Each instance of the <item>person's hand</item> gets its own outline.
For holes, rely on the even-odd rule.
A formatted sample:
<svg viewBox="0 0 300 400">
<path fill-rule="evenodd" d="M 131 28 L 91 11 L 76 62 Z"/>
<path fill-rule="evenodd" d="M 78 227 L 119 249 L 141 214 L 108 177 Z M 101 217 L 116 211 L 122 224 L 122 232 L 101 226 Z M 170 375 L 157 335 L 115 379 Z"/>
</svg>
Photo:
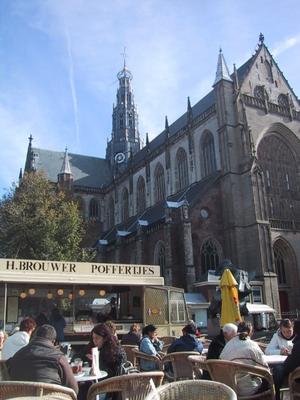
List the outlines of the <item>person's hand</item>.
<svg viewBox="0 0 300 400">
<path fill-rule="evenodd" d="M 92 355 L 90 354 L 86 354 L 86 356 L 85 354 L 86 358 L 90 360 L 91 362 L 92 360 Z"/>
<path fill-rule="evenodd" d="M 284 347 L 283 346 L 280 350 L 280 354 L 283 355 L 288 355 L 290 352 L 288 348 Z"/>
</svg>

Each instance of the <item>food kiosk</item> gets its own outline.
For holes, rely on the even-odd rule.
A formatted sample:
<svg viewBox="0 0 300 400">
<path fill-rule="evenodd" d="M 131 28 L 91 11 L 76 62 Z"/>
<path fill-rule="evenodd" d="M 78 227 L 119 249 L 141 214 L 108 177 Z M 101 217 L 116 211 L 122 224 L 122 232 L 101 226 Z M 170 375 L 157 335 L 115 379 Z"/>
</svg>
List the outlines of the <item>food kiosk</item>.
<svg viewBox="0 0 300 400">
<path fill-rule="evenodd" d="M 53 308 L 58 308 L 66 321 L 65 336 L 70 341 L 81 340 L 89 334 L 95 323 L 109 319 L 115 320 L 118 335 L 127 333 L 131 324 L 136 321 L 142 325 L 153 324 L 158 326 L 160 335 L 178 335 L 187 320 L 187 312 L 183 289 L 168 287 L 164 286 L 164 280 L 160 273 L 160 267 L 156 265 L 111 264 L 36 260 L 0 259 L 0 320 L 1 328 L 9 332 L 27 315 L 35 318 L 41 314 L 49 318 Z"/>
</svg>

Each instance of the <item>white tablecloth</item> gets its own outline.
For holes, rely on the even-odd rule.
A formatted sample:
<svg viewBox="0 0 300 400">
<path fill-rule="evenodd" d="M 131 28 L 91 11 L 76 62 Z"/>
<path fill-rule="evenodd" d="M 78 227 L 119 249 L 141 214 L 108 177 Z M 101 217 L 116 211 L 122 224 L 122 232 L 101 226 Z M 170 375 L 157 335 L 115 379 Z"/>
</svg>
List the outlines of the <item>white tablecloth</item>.
<svg viewBox="0 0 300 400">
<path fill-rule="evenodd" d="M 264 355 L 264 359 L 268 364 L 269 365 L 277 364 L 281 364 L 286 360 L 287 356 L 283 355 Z"/>
</svg>

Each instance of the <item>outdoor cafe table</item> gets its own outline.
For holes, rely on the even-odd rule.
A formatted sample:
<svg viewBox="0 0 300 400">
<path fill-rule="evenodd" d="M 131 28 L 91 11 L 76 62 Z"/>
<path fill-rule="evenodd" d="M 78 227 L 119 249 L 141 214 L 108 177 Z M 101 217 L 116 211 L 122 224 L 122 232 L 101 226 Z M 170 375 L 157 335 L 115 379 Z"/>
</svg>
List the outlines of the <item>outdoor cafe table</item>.
<svg viewBox="0 0 300 400">
<path fill-rule="evenodd" d="M 105 371 L 101 370 L 97 373 L 98 374 L 90 375 L 90 367 L 85 367 L 82 369 L 82 373 L 76 374 L 74 374 L 75 380 L 78 382 L 97 381 L 101 379 L 104 379 L 109 374 Z"/>
<path fill-rule="evenodd" d="M 282 364 L 286 360 L 287 356 L 283 355 L 264 355 L 264 360 L 271 366 L 277 364 Z"/>
</svg>

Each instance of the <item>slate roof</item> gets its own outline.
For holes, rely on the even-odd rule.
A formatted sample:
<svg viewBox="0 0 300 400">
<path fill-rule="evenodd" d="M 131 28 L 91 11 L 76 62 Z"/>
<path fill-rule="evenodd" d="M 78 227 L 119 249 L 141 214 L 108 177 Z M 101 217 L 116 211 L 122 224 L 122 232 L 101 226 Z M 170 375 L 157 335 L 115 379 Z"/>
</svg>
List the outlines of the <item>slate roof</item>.
<svg viewBox="0 0 300 400">
<path fill-rule="evenodd" d="M 216 173 L 193 184 L 186 189 L 168 197 L 166 200 L 163 200 L 146 209 L 143 213 L 137 215 L 129 218 L 125 223 L 118 224 L 118 225 L 103 233 L 100 239 L 103 240 L 107 240 L 108 244 L 116 240 L 117 236 L 117 231 L 127 231 L 129 236 L 132 234 L 136 233 L 139 226 L 138 220 L 143 220 L 148 222 L 148 227 L 154 224 L 165 220 L 165 212 L 167 204 L 166 201 L 179 202 L 186 200 L 191 207 L 210 189 L 220 176 L 219 172 Z"/>
<path fill-rule="evenodd" d="M 200 181 L 196 182 L 189 186 L 184 190 L 179 192 L 174 195 L 169 196 L 167 200 L 170 201 L 174 201 L 179 202 L 183 200 L 186 200 L 190 206 L 193 206 L 208 189 L 213 186 L 213 185 L 217 180 L 219 178 L 220 174 L 219 172 L 215 172 L 215 173 L 205 178 Z"/>
<path fill-rule="evenodd" d="M 237 73 L 239 84 L 241 85 L 243 81 L 246 77 L 256 57 L 256 53 L 255 55 L 251 56 L 242 66 L 237 69 Z M 233 79 L 233 74 L 231 76 Z"/>
<path fill-rule="evenodd" d="M 112 179 L 108 161 L 100 158 L 76 154 L 68 153 L 70 166 L 74 179 L 74 186 L 81 186 L 93 188 L 100 188 L 104 185 L 108 184 Z M 57 182 L 57 175 L 60 173 L 64 158 L 65 153 L 37 148 L 31 148 L 35 156 L 35 166 L 36 170 L 43 170 L 46 174 L 47 178 L 52 182 Z"/>
<path fill-rule="evenodd" d="M 143 160 L 147 155 L 149 150 L 150 153 L 157 149 L 165 143 L 167 138 L 166 131 L 164 130 L 149 143 L 149 147 L 143 147 L 139 152 L 134 155 L 133 160 L 133 164 L 137 163 Z M 210 107 L 215 104 L 215 100 L 214 91 L 212 90 L 204 97 L 192 107 L 192 113 L 194 119 L 200 115 Z M 169 126 L 169 133 L 170 137 L 174 136 L 177 132 L 184 128 L 187 124 L 187 119 L 188 113 L 186 112 L 181 116 Z"/>
</svg>

